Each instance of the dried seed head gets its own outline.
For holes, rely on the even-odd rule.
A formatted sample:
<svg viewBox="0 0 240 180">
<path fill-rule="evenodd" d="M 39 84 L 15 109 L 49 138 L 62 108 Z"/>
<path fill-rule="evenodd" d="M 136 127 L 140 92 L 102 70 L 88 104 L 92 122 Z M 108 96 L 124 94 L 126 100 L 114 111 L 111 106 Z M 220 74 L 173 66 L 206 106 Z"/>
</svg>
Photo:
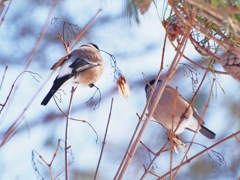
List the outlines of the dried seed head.
<svg viewBox="0 0 240 180">
<path fill-rule="evenodd" d="M 126 81 L 125 77 L 121 74 L 118 79 L 117 81 L 119 93 L 121 94 L 126 98 L 130 96 L 130 90 L 129 86 Z"/>
<path fill-rule="evenodd" d="M 168 25 L 167 28 L 168 33 L 168 37 L 170 41 L 175 41 L 176 38 L 181 35 L 182 36 L 186 31 L 187 30 L 186 25 L 180 17 L 175 16 Z"/>
<path fill-rule="evenodd" d="M 220 58 L 221 63 L 226 71 L 227 71 L 228 74 L 231 75 L 231 76 L 239 81 L 240 81 L 240 56 L 239 54 L 235 54 L 229 50 L 225 52 L 224 52 Z"/>
</svg>

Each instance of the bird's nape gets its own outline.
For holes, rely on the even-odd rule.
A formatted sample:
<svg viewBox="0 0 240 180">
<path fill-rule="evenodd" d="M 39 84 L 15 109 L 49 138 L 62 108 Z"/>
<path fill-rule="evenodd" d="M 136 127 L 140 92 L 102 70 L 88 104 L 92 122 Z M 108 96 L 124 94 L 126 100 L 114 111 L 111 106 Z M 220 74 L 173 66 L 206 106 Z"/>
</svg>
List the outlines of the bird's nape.
<svg viewBox="0 0 240 180">
<path fill-rule="evenodd" d="M 150 81 L 145 85 L 145 92 L 147 92 L 147 90 L 149 87 L 150 86 L 154 85 L 154 84 L 156 80 L 154 79 Z M 158 82 L 163 82 L 160 80 L 158 80 Z"/>
</svg>

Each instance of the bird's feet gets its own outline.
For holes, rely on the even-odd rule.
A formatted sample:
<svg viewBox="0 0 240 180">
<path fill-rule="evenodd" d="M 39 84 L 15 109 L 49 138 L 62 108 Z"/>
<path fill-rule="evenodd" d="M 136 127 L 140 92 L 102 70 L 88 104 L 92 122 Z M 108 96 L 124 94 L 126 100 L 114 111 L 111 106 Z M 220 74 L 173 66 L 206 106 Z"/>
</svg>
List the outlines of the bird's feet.
<svg viewBox="0 0 240 180">
<path fill-rule="evenodd" d="M 94 108 L 93 109 L 95 110 L 100 107 L 101 97 L 101 92 L 99 88 L 92 83 L 90 84 L 89 85 L 90 88 L 95 87 L 96 89 L 92 96 L 90 98 L 86 103 L 87 105 L 92 106 L 93 104 Z M 98 91 L 98 97 L 95 101 L 94 98 L 95 96 Z"/>
<path fill-rule="evenodd" d="M 166 134 L 168 138 L 173 144 L 174 149 L 177 154 L 179 154 L 177 150 L 177 146 L 178 147 L 185 153 L 186 152 L 184 148 L 186 147 L 186 144 L 179 138 L 180 137 L 174 134 L 175 133 L 168 131 L 170 132 L 166 132 Z"/>
</svg>

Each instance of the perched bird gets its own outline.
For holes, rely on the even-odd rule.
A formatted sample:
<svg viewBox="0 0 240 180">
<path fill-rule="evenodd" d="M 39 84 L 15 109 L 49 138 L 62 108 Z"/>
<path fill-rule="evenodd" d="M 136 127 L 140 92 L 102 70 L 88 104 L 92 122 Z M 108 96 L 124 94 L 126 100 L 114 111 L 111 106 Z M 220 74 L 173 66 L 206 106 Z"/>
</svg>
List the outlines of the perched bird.
<svg viewBox="0 0 240 180">
<path fill-rule="evenodd" d="M 46 105 L 52 97 L 57 90 L 65 83 L 68 82 L 78 84 L 84 86 L 86 86 L 93 87 L 95 82 L 99 79 L 102 74 L 104 69 L 103 60 L 100 53 L 98 46 L 94 44 L 90 43 L 79 46 L 79 49 L 72 51 L 69 55 L 65 56 L 62 58 L 56 63 L 55 63 L 51 69 L 54 70 L 60 67 L 58 76 L 56 78 L 53 83 L 52 87 L 46 96 L 41 103 L 41 105 Z"/>
<path fill-rule="evenodd" d="M 204 126 L 204 121 L 200 122 L 200 117 L 196 109 L 191 106 L 189 108 L 189 103 L 173 88 L 171 86 L 167 85 L 164 90 L 162 95 L 159 101 L 153 114 L 154 119 L 168 130 L 172 130 L 173 133 L 176 128 L 175 134 L 179 134 L 183 133 L 185 129 L 196 132 L 200 132 L 205 136 L 210 139 L 214 139 L 215 137 L 215 133 L 208 129 Z M 147 100 L 149 99 L 152 89 L 152 87 L 155 82 L 155 80 L 153 80 L 146 84 L 145 88 Z M 155 99 L 157 95 L 157 91 L 154 91 L 153 95 L 148 107 L 148 111 L 150 111 L 153 105 L 154 99 Z M 161 87 L 162 81 L 158 80 L 157 84 L 156 89 L 159 89 Z M 181 122 L 178 128 L 177 127 L 180 121 L 182 121 Z M 174 121 L 173 123 L 171 122 Z"/>
</svg>

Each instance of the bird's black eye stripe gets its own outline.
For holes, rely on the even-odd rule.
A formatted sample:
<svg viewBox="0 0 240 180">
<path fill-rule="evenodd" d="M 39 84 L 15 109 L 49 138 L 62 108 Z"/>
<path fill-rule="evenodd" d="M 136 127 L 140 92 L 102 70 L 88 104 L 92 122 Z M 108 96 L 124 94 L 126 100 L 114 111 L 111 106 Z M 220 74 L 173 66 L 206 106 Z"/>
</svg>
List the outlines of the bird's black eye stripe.
<svg viewBox="0 0 240 180">
<path fill-rule="evenodd" d="M 96 44 L 92 43 L 89 43 L 92 45 L 97 49 L 99 50 L 98 46 Z"/>
<path fill-rule="evenodd" d="M 155 79 L 153 80 L 152 80 L 148 83 L 151 85 L 153 85 L 155 83 Z"/>
<path fill-rule="evenodd" d="M 154 79 L 150 81 L 146 84 L 145 89 L 145 93 L 147 91 L 148 87 L 154 85 L 155 81 L 155 79 Z M 161 82 L 161 80 L 158 80 L 158 82 Z"/>
</svg>

